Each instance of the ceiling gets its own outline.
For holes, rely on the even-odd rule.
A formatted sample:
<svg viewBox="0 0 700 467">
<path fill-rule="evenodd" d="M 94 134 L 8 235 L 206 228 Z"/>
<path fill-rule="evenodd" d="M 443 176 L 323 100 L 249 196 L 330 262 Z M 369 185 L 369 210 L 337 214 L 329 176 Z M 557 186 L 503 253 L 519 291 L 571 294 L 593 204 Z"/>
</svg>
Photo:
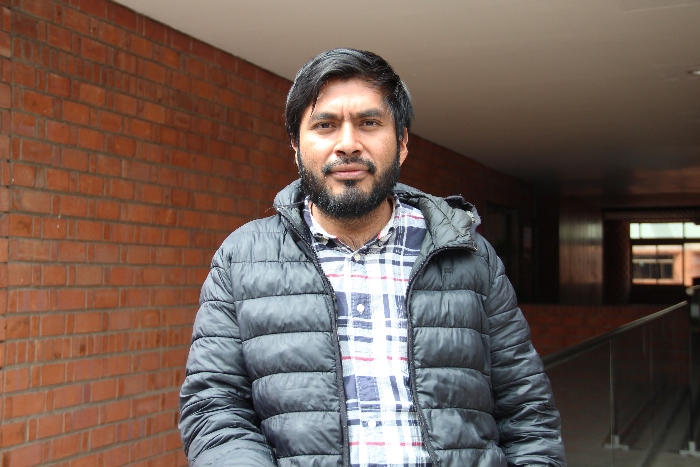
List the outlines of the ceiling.
<svg viewBox="0 0 700 467">
<path fill-rule="evenodd" d="M 497 169 L 534 183 L 537 189 L 602 198 L 628 195 L 691 197 L 697 202 L 700 194 L 700 77 L 687 72 L 700 66 L 700 0 L 443 0 L 434 3 L 423 0 L 290 1 L 178 0 L 116 0 L 127 7 L 291 80 L 301 65 L 321 51 L 340 46 L 371 50 L 386 58 L 409 86 L 417 109 L 413 133 Z"/>
</svg>

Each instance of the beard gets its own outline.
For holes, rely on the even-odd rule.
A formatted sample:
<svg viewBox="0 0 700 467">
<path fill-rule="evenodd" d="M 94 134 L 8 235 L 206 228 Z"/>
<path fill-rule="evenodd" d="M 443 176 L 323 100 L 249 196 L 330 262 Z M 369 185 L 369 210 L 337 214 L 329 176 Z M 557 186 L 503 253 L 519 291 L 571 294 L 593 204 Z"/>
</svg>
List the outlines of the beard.
<svg viewBox="0 0 700 467">
<path fill-rule="evenodd" d="M 382 173 L 378 174 L 369 192 L 365 192 L 357 186 L 357 181 L 353 180 L 345 181 L 344 188 L 340 194 L 333 194 L 325 181 L 325 177 L 330 174 L 333 168 L 344 164 L 357 163 L 365 165 L 370 175 L 375 175 L 377 171 L 376 165 L 370 160 L 363 159 L 359 156 L 345 157 L 339 160 L 325 164 L 321 170 L 321 176 L 317 176 L 307 169 L 302 162 L 301 152 L 297 152 L 297 160 L 302 190 L 310 198 L 311 202 L 326 215 L 337 220 L 348 220 L 362 218 L 373 211 L 386 201 L 398 181 L 400 173 L 400 159 L 399 149 L 397 146 L 396 155 L 392 164 Z"/>
</svg>

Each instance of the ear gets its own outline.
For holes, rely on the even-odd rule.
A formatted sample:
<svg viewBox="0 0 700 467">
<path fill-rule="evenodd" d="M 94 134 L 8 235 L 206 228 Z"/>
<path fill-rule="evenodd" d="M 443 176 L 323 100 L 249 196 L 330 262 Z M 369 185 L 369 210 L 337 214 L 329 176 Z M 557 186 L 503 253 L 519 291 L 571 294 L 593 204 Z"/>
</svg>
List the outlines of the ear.
<svg viewBox="0 0 700 467">
<path fill-rule="evenodd" d="M 294 151 L 295 155 L 294 156 L 294 161 L 298 168 L 299 164 L 299 157 L 298 146 L 293 142 L 291 142 L 291 146 Z"/>
<path fill-rule="evenodd" d="M 408 150 L 407 146 L 408 140 L 408 130 L 404 127 L 403 137 L 399 141 L 399 158 L 400 166 L 404 162 L 408 154 Z"/>
</svg>

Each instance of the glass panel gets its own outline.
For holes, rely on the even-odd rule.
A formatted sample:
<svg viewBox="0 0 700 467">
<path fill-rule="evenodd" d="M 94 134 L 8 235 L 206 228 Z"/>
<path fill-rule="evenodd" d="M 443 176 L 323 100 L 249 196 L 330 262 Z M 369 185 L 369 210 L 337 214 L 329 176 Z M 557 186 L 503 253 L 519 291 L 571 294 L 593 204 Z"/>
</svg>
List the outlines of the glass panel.
<svg viewBox="0 0 700 467">
<path fill-rule="evenodd" d="M 698 225 L 692 222 L 687 222 L 684 224 L 685 232 L 685 238 L 693 239 L 698 238 L 700 238 L 700 225 Z"/>
<path fill-rule="evenodd" d="M 683 223 L 642 223 L 640 226 L 640 237 L 644 239 L 671 238 L 683 238 Z"/>
<path fill-rule="evenodd" d="M 572 359 L 546 370 L 552 384 L 555 400 L 562 417 L 562 433 L 570 467 L 650 465 L 654 466 L 685 465 L 676 463 L 679 447 L 686 446 L 689 421 L 686 397 L 689 379 L 689 359 L 688 306 L 683 306 L 650 323 L 622 334 Z M 655 458 L 657 462 L 649 464 L 649 460 Z"/>
<path fill-rule="evenodd" d="M 630 239 L 639 239 L 640 237 L 640 230 L 639 223 L 630 223 Z"/>
<path fill-rule="evenodd" d="M 683 245 L 632 245 L 632 275 L 634 284 L 683 284 Z"/>
<path fill-rule="evenodd" d="M 619 447 L 613 450 L 614 466 L 636 466 L 640 464 L 645 449 L 649 446 L 651 441 L 649 430 L 644 430 L 649 421 L 650 387 L 650 355 L 646 328 L 642 327 L 630 331 L 620 336 L 613 341 L 613 350 L 614 422 L 612 430 L 614 443 Z M 605 442 L 610 443 L 609 439 Z"/>
<path fill-rule="evenodd" d="M 610 448 L 603 445 L 610 431 L 609 344 L 605 343 L 587 352 L 546 371 L 553 388 L 556 405 L 560 412 L 562 420 L 562 436 L 566 449 L 567 460 L 570 467 L 606 466 L 611 465 L 612 453 Z"/>
<path fill-rule="evenodd" d="M 700 243 L 686 243 L 684 246 L 684 286 L 693 286 L 693 278 L 700 277 Z"/>
</svg>

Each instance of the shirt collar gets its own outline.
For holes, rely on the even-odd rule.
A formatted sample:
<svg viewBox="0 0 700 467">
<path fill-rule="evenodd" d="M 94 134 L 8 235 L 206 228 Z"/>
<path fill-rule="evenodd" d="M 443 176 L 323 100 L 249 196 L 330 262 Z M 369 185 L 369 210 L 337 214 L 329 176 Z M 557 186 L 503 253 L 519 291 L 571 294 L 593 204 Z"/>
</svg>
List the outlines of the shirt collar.
<svg viewBox="0 0 700 467">
<path fill-rule="evenodd" d="M 310 205 L 310 197 L 306 196 L 304 202 L 303 217 L 310 230 L 311 233 L 315 240 L 325 245 L 331 240 L 337 244 L 347 246 L 335 236 L 327 232 L 317 221 L 311 214 Z M 387 223 L 376 236 L 367 243 L 364 247 L 375 242 L 386 243 L 394 233 L 398 218 L 403 207 L 396 193 L 392 193 L 392 215 Z"/>
</svg>

